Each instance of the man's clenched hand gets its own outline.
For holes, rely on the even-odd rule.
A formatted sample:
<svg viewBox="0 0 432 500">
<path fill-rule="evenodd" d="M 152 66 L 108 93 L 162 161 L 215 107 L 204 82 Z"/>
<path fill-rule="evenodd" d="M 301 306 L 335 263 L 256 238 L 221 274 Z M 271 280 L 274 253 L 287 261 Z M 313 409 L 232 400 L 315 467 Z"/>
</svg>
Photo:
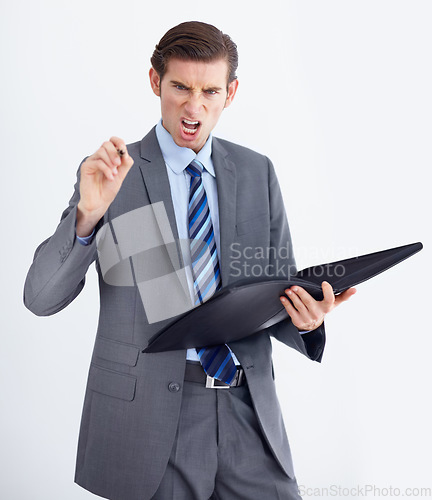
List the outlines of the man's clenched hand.
<svg viewBox="0 0 432 500">
<path fill-rule="evenodd" d="M 81 166 L 80 189 L 80 199 L 77 209 L 77 219 L 76 234 L 79 236 L 88 236 L 106 211 L 116 196 L 121 186 L 123 181 L 134 162 L 129 155 L 125 144 L 123 140 L 117 137 L 113 137 L 108 141 L 104 142 L 100 148 L 92 155 L 87 158 Z"/>
<path fill-rule="evenodd" d="M 322 301 L 315 300 L 306 290 L 299 286 L 293 286 L 285 291 L 288 297 L 282 296 L 280 299 L 295 326 L 301 331 L 307 331 L 314 330 L 322 324 L 327 313 L 331 312 L 339 304 L 347 300 L 356 293 L 356 288 L 350 288 L 335 297 L 332 287 L 328 282 L 324 281 L 322 287 L 324 297 Z"/>
</svg>

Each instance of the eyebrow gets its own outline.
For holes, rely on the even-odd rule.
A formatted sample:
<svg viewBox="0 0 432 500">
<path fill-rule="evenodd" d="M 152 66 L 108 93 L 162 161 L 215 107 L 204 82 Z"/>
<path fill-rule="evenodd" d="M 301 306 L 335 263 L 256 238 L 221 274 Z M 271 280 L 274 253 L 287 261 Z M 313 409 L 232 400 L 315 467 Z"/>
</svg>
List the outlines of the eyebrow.
<svg viewBox="0 0 432 500">
<path fill-rule="evenodd" d="M 224 90 L 220 87 L 216 87 L 213 86 L 209 87 L 203 90 L 210 90 L 218 92 Z"/>
<path fill-rule="evenodd" d="M 172 80 L 169 82 L 173 85 L 177 85 L 182 86 L 186 88 L 188 88 L 188 86 L 181 82 Z"/>
<path fill-rule="evenodd" d="M 171 80 L 170 83 L 175 86 L 179 85 L 180 86 L 184 87 L 184 88 L 189 90 L 190 88 L 189 86 L 181 82 L 173 80 Z M 218 92 L 222 91 L 222 88 L 220 87 L 214 86 L 210 86 L 202 90 L 207 91 L 209 90 Z"/>
</svg>

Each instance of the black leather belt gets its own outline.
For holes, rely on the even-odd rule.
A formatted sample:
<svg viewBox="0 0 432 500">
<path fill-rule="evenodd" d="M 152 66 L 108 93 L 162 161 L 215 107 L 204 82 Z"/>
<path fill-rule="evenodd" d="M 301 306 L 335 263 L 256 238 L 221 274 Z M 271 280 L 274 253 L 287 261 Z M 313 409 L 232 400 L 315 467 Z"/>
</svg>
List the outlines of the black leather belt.
<svg viewBox="0 0 432 500">
<path fill-rule="evenodd" d="M 230 385 L 226 384 L 225 383 L 207 375 L 199 362 L 189 362 L 189 360 L 186 364 L 185 376 L 184 380 L 192 382 L 200 383 L 207 388 L 222 389 L 228 389 L 231 387 L 238 387 L 246 384 L 246 379 L 243 368 L 237 365 L 237 370 L 234 378 Z"/>
</svg>

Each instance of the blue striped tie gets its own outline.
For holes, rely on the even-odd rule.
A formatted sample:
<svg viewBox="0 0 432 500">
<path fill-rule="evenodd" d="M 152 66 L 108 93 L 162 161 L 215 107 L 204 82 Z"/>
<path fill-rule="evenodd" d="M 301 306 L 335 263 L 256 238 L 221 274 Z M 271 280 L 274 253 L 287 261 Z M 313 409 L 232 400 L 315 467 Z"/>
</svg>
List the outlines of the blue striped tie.
<svg viewBox="0 0 432 500">
<path fill-rule="evenodd" d="M 221 277 L 214 232 L 208 203 L 202 180 L 203 165 L 198 160 L 193 160 L 185 169 L 191 177 L 189 199 L 189 232 L 192 267 L 194 282 L 195 305 L 199 305 L 212 296 L 215 292 L 221 288 Z M 229 348 L 225 345 L 216 346 L 197 349 L 198 356 L 205 372 L 210 376 L 229 384 L 234 379 L 236 368 Z"/>
</svg>

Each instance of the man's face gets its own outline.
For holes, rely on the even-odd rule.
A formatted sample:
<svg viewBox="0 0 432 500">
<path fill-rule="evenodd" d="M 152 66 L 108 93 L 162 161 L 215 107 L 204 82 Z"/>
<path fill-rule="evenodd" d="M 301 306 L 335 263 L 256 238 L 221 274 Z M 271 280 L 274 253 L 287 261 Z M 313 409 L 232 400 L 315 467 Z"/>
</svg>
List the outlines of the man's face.
<svg viewBox="0 0 432 500">
<path fill-rule="evenodd" d="M 171 59 L 168 63 L 166 72 L 161 81 L 156 71 L 151 67 L 150 74 L 150 80 L 153 92 L 161 98 L 162 125 L 171 135 L 178 146 L 190 148 L 197 153 L 204 145 L 216 124 L 223 110 L 231 104 L 237 89 L 238 84 L 237 79 L 230 83 L 227 88 L 228 62 L 223 58 L 212 62 L 203 62 L 175 59 Z"/>
</svg>

